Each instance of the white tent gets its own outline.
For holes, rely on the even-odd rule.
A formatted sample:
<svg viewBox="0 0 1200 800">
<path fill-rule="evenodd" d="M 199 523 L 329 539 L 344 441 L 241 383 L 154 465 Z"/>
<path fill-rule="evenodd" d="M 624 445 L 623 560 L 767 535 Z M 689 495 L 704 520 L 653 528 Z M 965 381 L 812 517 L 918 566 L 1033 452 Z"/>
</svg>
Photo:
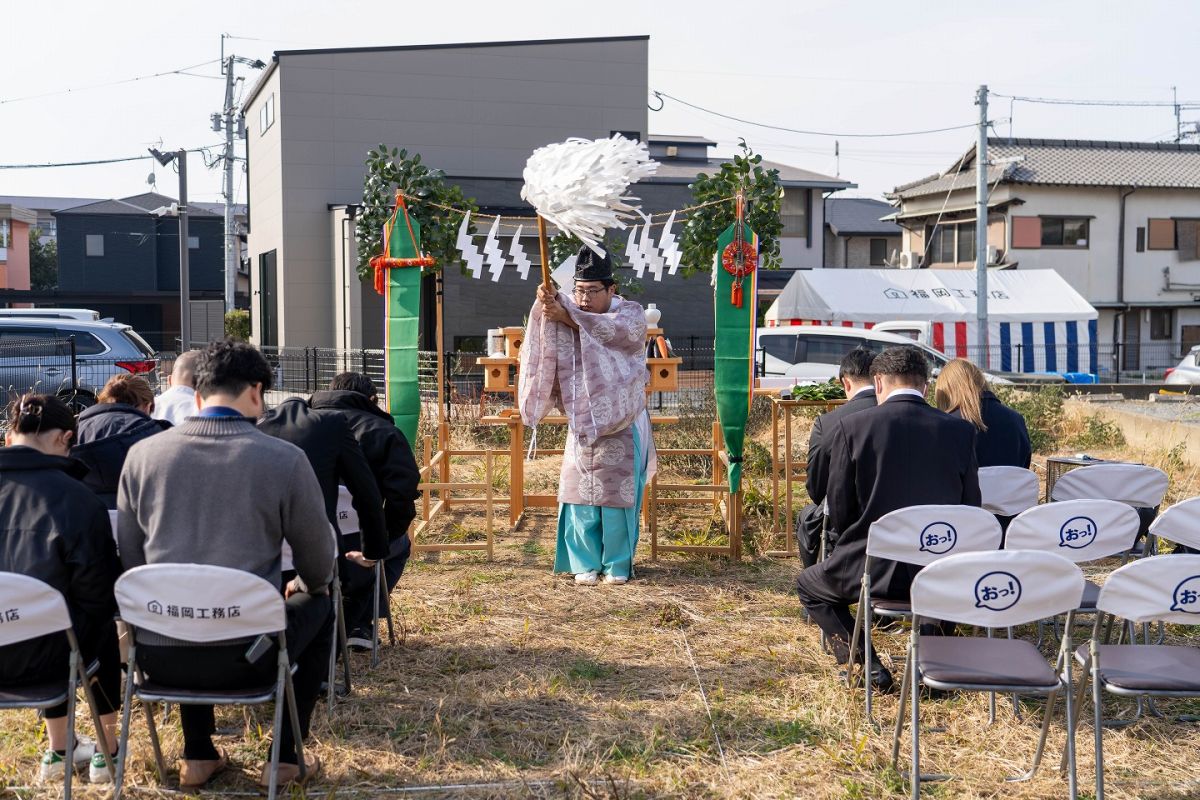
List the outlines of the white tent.
<svg viewBox="0 0 1200 800">
<path fill-rule="evenodd" d="M 766 314 L 767 327 L 812 324 L 870 328 L 883 321 L 916 320 L 931 322 L 931 346 L 953 357 L 968 357 L 1000 371 L 1045 371 L 1096 372 L 1097 311 L 1054 270 L 997 270 L 988 272 L 989 349 L 985 359 L 976 358 L 976 278 L 974 270 L 817 269 L 796 272 Z"/>
</svg>

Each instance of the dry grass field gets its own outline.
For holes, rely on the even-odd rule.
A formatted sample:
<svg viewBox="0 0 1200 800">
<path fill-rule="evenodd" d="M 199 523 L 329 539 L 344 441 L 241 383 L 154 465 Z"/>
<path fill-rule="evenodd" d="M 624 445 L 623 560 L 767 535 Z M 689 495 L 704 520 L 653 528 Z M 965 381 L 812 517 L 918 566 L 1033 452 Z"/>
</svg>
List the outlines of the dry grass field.
<svg viewBox="0 0 1200 800">
<path fill-rule="evenodd" d="M 555 541 L 553 512 L 532 512 L 518 532 L 500 532 L 493 563 L 475 554 L 425 554 L 413 558 L 393 602 L 404 636 L 372 671 L 365 656 L 354 656 L 355 690 L 329 715 L 322 704 L 315 715 L 312 746 L 325 763 L 325 775 L 306 795 L 320 797 L 841 798 L 901 798 L 908 791 L 890 761 L 891 729 L 898 703 L 893 695 L 878 700 L 879 730 L 864 720 L 861 693 L 850 694 L 835 678 L 833 662 L 820 648 L 816 628 L 803 619 L 791 587 L 799 564 L 754 554 L 765 550 L 760 518 L 747 534 L 749 555 L 738 565 L 716 558 L 670 556 L 652 564 L 643 541 L 636 580 L 625 587 L 581 587 L 549 571 Z M 1051 730 L 1050 751 L 1039 777 L 1028 783 L 1004 783 L 1004 777 L 1024 770 L 1036 743 L 1042 703 L 1023 702 L 1020 720 L 1002 697 L 997 722 L 989 726 L 986 696 L 958 695 L 922 703 L 924 768 L 956 776 L 925 788 L 926 797 L 1059 798 L 1067 794 L 1056 768 L 1065 737 L 1060 717 Z M 1152 718 L 1105 734 L 1109 797 L 1200 797 L 1194 726 Z M 225 711 L 217 718 L 234 765 L 211 787 L 214 794 L 252 797 L 266 747 L 267 712 Z M 0 716 L 0 784 L 30 786 L 43 743 L 40 723 L 32 712 L 2 712 Z M 1159 463 L 1171 469 L 1174 497 L 1195 495 L 1195 471 L 1170 453 L 1131 453 L 1110 442 L 1111 449 L 1090 451 Z M 141 719 L 129 760 L 132 797 L 160 796 Z M 678 539 L 699 540 L 715 536 L 703 503 L 660 521 Z M 464 509 L 442 520 L 435 537 L 471 540 L 482 530 L 478 513 Z M 1084 713 L 1079 736 L 1079 782 L 1087 797 L 1093 776 L 1090 713 Z M 899 675 L 905 641 L 902 631 L 877 634 L 876 643 Z M 1086 419 L 1057 419 L 1065 451 L 1090 429 Z M 180 746 L 177 724 L 166 725 L 165 750 L 174 755 Z M 62 790 L 9 788 L 14 797 L 50 797 Z M 1167 714 L 1200 711 L 1200 703 L 1162 703 Z M 554 469 L 538 465 L 529 482 L 553 482 Z M 1129 704 L 1108 703 L 1106 714 L 1129 714 Z M 101 796 L 83 784 L 79 796 Z"/>
</svg>

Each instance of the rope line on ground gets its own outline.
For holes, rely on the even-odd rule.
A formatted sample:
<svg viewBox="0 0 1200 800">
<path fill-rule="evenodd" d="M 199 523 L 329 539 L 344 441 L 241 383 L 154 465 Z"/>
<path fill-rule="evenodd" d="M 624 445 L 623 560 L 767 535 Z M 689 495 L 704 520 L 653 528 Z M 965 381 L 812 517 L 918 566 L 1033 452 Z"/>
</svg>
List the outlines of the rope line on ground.
<svg viewBox="0 0 1200 800">
<path fill-rule="evenodd" d="M 727 780 L 731 777 L 722 743 L 700 674 L 685 631 L 680 630 L 680 635 L 698 685 L 701 697 L 708 717 L 720 758 L 723 771 Z"/>
</svg>

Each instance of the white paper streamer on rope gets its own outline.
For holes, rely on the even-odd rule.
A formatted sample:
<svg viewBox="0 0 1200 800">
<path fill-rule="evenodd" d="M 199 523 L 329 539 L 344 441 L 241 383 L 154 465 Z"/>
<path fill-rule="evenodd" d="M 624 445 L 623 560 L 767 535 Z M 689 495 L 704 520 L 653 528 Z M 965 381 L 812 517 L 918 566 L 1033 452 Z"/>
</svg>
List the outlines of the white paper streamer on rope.
<svg viewBox="0 0 1200 800">
<path fill-rule="evenodd" d="M 505 258 L 500 248 L 500 244 L 497 237 L 501 217 L 497 214 L 485 238 L 482 250 L 485 256 L 493 282 L 498 282 L 505 263 Z"/>
<path fill-rule="evenodd" d="M 603 249 L 598 243 L 607 228 L 626 228 L 625 221 L 636 208 L 628 203 L 639 198 L 624 195 L 630 184 L 654 174 L 658 164 L 651 160 L 646 144 L 613 134 L 612 138 L 592 140 L 573 138 L 536 149 L 527 161 L 523 174 L 525 184 L 521 192 L 521 198 L 531 203 L 540 215 L 560 229 L 575 235 L 597 254 L 603 255 Z"/>
<path fill-rule="evenodd" d="M 522 280 L 527 280 L 531 266 L 531 262 L 524 251 L 520 241 L 523 226 L 519 226 L 513 236 L 508 249 L 508 255 L 520 275 Z"/>
<path fill-rule="evenodd" d="M 628 264 L 634 271 L 638 279 L 641 279 L 644 273 L 645 265 L 640 256 L 637 239 L 638 239 L 639 229 L 635 226 L 630 231 L 628 235 L 625 251 L 625 257 Z"/>
<path fill-rule="evenodd" d="M 576 267 L 577 258 L 577 254 L 572 254 L 565 259 L 559 266 L 554 269 L 551 275 L 553 281 L 562 289 L 569 292 L 573 284 L 574 275 Z"/>
<path fill-rule="evenodd" d="M 672 229 L 675 219 L 676 211 L 672 210 L 660 236 L 658 244 L 668 269 L 668 274 L 675 275 L 681 260 L 681 252 Z"/>
<path fill-rule="evenodd" d="M 653 240 L 651 221 L 649 216 L 642 215 L 645 223 L 639 245 L 643 258 L 655 282 L 661 282 L 665 261 L 661 256 Z"/>
<path fill-rule="evenodd" d="M 465 213 L 456 238 L 456 244 L 473 278 L 477 279 L 481 277 L 484 265 L 484 257 L 475 246 L 469 233 L 470 213 Z"/>
</svg>

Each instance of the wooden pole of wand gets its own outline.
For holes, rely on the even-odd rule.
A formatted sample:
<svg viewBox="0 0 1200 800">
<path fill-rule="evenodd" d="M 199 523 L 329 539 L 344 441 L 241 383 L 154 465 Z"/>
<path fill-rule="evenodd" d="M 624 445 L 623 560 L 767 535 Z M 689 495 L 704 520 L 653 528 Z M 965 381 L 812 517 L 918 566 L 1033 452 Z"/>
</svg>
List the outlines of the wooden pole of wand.
<svg viewBox="0 0 1200 800">
<path fill-rule="evenodd" d="M 538 225 L 539 245 L 542 271 L 543 285 L 548 289 L 552 289 L 551 275 L 545 219 L 539 214 L 537 220 Z"/>
</svg>

